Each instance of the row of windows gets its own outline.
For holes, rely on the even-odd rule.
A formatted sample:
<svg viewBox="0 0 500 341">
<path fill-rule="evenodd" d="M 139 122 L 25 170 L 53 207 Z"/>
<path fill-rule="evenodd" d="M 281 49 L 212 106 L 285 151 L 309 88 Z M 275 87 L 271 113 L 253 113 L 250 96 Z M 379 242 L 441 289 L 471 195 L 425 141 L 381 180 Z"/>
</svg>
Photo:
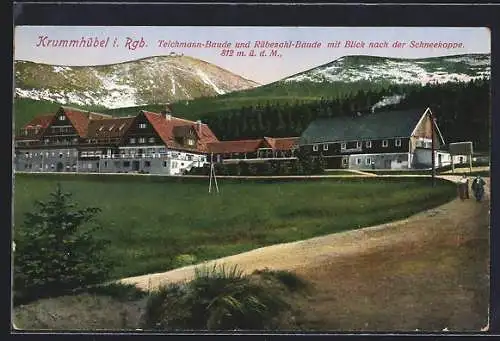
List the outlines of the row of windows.
<svg viewBox="0 0 500 341">
<path fill-rule="evenodd" d="M 365 141 L 365 147 L 369 149 L 370 148 L 372 148 L 372 141 L 368 140 L 370 141 Z M 395 139 L 395 145 L 396 147 L 400 147 L 402 143 L 400 139 Z M 385 148 L 389 146 L 389 141 L 387 140 L 383 140 L 382 143 L 382 147 L 384 147 Z M 345 142 L 341 143 L 341 150 L 346 150 L 347 148 L 347 144 L 348 143 Z M 357 140 L 356 144 L 356 148 L 358 149 L 362 148 L 362 142 Z M 314 146 L 313 144 L 313 151 L 318 151 L 319 149 L 319 145 L 315 144 Z M 323 151 L 327 151 L 329 146 L 328 144 L 323 144 Z"/>
<path fill-rule="evenodd" d="M 31 158 L 40 156 L 41 157 L 46 156 L 44 157 L 49 157 L 49 155 L 53 157 L 55 157 L 57 153 L 55 152 L 50 152 L 52 153 L 47 152 L 43 153 L 44 152 L 36 152 L 32 153 L 30 152 L 26 152 L 25 154 L 25 158 Z M 61 158 L 66 154 L 67 157 L 70 157 L 71 153 L 72 152 L 68 151 L 65 153 L 59 152 L 58 156 Z M 78 152 L 76 150 L 74 153 L 73 151 L 73 156 L 76 157 L 78 156 Z"/>
<path fill-rule="evenodd" d="M 371 164 L 375 162 L 373 161 L 372 163 L 372 158 L 370 157 L 366 157 L 365 161 L 365 165 L 370 166 L 368 165 L 373 165 Z M 360 158 L 356 158 L 356 162 L 355 160 L 356 165 L 361 165 L 362 163 L 362 159 Z M 402 158 L 400 157 L 398 157 L 396 161 L 398 163 L 402 163 Z M 345 158 L 344 160 L 346 160 Z"/>
<path fill-rule="evenodd" d="M 146 138 L 142 137 L 138 138 L 138 143 L 146 143 Z M 149 139 L 148 137 L 148 143 L 155 143 L 155 139 L 154 137 L 150 137 Z M 129 140 L 130 144 L 135 144 L 136 142 L 136 138 L 130 138 Z"/>
</svg>

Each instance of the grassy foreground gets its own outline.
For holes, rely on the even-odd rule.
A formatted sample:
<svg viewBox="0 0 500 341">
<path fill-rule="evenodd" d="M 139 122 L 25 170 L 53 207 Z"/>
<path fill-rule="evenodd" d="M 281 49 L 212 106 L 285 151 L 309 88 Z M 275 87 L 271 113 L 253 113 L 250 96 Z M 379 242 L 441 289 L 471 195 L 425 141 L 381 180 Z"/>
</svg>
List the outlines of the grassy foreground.
<svg viewBox="0 0 500 341">
<path fill-rule="evenodd" d="M 63 190 L 74 193 L 73 199 L 83 206 L 99 206 L 102 210 L 98 218 L 103 227 L 100 235 L 112 241 L 108 254 L 117 264 L 113 276 L 117 278 L 166 270 L 191 263 L 238 253 L 267 245 L 298 240 L 372 225 L 406 217 L 417 212 L 442 204 L 455 196 L 455 185 L 439 180 L 435 189 L 431 187 L 428 179 L 410 178 L 399 179 L 363 178 L 271 182 L 218 180 L 222 193 L 208 195 L 208 180 L 186 179 L 182 183 L 177 180 L 159 177 L 106 176 L 92 177 L 15 174 L 14 215 L 15 229 L 22 228 L 23 215 L 31 209 L 35 199 L 44 199 L 54 188 L 57 182 L 61 183 Z"/>
</svg>

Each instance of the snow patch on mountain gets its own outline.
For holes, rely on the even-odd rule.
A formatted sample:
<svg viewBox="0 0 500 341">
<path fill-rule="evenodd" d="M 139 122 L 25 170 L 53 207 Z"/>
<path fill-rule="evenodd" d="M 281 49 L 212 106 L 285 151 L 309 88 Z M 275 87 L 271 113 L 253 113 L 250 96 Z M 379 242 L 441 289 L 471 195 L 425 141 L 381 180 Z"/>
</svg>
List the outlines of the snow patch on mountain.
<svg viewBox="0 0 500 341">
<path fill-rule="evenodd" d="M 224 94 L 225 92 L 226 91 L 222 90 L 215 85 L 211 80 L 205 73 L 198 69 L 196 71 L 198 75 L 205 84 L 209 85 L 219 94 Z"/>
<path fill-rule="evenodd" d="M 54 72 L 59 73 L 70 71 L 72 70 L 71 67 L 63 66 L 54 66 L 53 69 Z"/>
<path fill-rule="evenodd" d="M 170 76 L 171 81 L 172 85 L 172 88 L 171 89 L 172 95 L 175 95 L 176 91 L 176 85 L 175 80 L 173 76 Z"/>
<path fill-rule="evenodd" d="M 104 76 L 97 72 L 95 72 L 95 77 L 100 80 L 103 89 L 105 94 L 99 98 L 100 104 L 106 107 L 111 108 L 115 108 L 129 106 L 135 106 L 137 102 L 136 93 L 137 95 L 137 90 L 133 87 L 127 84 L 119 84 L 120 80 L 117 74 L 112 74 Z"/>
</svg>

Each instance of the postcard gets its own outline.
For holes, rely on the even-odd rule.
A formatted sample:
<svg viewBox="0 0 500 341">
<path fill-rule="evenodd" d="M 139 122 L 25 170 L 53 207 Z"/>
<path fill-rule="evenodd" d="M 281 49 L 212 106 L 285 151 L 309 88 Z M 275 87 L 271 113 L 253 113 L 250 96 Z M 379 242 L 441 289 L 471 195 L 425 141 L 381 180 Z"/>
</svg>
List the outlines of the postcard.
<svg viewBox="0 0 500 341">
<path fill-rule="evenodd" d="M 155 331 L 407 332 L 479 332 L 489 329 L 490 116 L 490 30 L 479 27 L 388 27 L 66 26 L 16 26 L 14 40 L 13 172 L 13 231 L 12 318 L 14 330 Z"/>
</svg>

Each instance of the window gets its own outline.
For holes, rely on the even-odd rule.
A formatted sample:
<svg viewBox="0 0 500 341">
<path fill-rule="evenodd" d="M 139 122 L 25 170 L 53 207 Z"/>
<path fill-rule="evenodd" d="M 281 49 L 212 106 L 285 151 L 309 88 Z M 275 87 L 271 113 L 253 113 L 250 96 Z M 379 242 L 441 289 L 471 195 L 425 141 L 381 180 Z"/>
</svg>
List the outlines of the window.
<svg viewBox="0 0 500 341">
<path fill-rule="evenodd" d="M 172 164 L 172 168 L 176 168 L 177 166 L 177 162 L 173 161 Z"/>
<path fill-rule="evenodd" d="M 359 165 L 361 164 L 361 158 L 356 158 L 356 164 Z"/>
<path fill-rule="evenodd" d="M 73 154 L 74 157 L 77 157 L 78 155 L 78 151 L 75 151 Z"/>
<path fill-rule="evenodd" d="M 358 141 L 357 140 L 356 145 L 358 149 L 362 147 L 362 142 L 360 141 Z"/>
<path fill-rule="evenodd" d="M 318 151 L 318 145 L 313 145 L 313 151 Z"/>
<path fill-rule="evenodd" d="M 45 155 L 47 158 L 49 156 L 49 152 L 46 152 Z"/>
<path fill-rule="evenodd" d="M 138 142 L 139 140 L 139 143 L 145 143 L 145 141 L 146 141 L 144 137 L 140 137 L 142 138 L 139 138 Z"/>
<path fill-rule="evenodd" d="M 154 143 L 155 142 L 155 138 L 154 137 L 150 137 L 148 140 L 149 143 Z"/>
<path fill-rule="evenodd" d="M 388 140 L 383 140 L 382 143 L 382 147 L 388 147 Z"/>
<path fill-rule="evenodd" d="M 459 158 L 459 163 L 463 163 L 464 161 L 464 159 L 461 155 Z"/>
<path fill-rule="evenodd" d="M 109 128 L 109 131 L 113 131 L 111 130 L 116 126 L 114 124 L 110 126 L 112 127 Z"/>
<path fill-rule="evenodd" d="M 163 167 L 166 168 L 167 166 L 167 161 L 163 161 Z"/>
<path fill-rule="evenodd" d="M 129 140 L 131 144 L 135 144 L 136 140 L 135 138 L 130 138 L 130 140 Z"/>
<path fill-rule="evenodd" d="M 118 161 L 114 161 L 114 167 L 116 168 L 120 168 L 120 162 Z"/>
<path fill-rule="evenodd" d="M 342 161 L 342 163 L 344 166 L 347 165 L 347 159 L 343 158 Z"/>
<path fill-rule="evenodd" d="M 367 165 L 371 165 L 371 161 L 372 162 L 370 157 L 367 157 L 365 163 Z"/>
<path fill-rule="evenodd" d="M 55 152 L 52 152 L 51 155 L 53 158 L 55 156 Z"/>
<path fill-rule="evenodd" d="M 345 142 L 343 143 L 341 143 L 341 150 L 345 150 L 347 145 Z"/>
<path fill-rule="evenodd" d="M 187 159 L 188 161 L 192 161 L 193 159 L 193 155 L 187 155 Z"/>
<path fill-rule="evenodd" d="M 147 124 L 145 123 L 139 123 L 139 128 L 141 129 L 145 129 L 147 126 Z"/>
<path fill-rule="evenodd" d="M 108 166 L 108 162 L 106 160 L 104 163 L 104 167 L 107 167 Z"/>
<path fill-rule="evenodd" d="M 90 163 L 88 163 L 87 166 L 88 169 L 91 169 L 92 168 L 92 164 Z"/>
<path fill-rule="evenodd" d="M 193 144 L 194 146 L 194 140 L 192 139 L 188 139 L 187 141 L 188 145 L 192 146 Z"/>
<path fill-rule="evenodd" d="M 366 148 L 371 148 L 372 146 L 372 142 L 370 141 L 366 141 L 365 144 Z"/>
<path fill-rule="evenodd" d="M 102 131 L 104 128 L 104 126 L 100 126 L 99 130 L 97 131 Z"/>
<path fill-rule="evenodd" d="M 124 161 L 123 164 L 124 167 L 130 167 L 130 161 Z"/>
<path fill-rule="evenodd" d="M 56 167 L 54 166 L 56 165 L 52 164 L 50 165 L 51 169 L 54 169 Z"/>
<path fill-rule="evenodd" d="M 395 142 L 395 146 L 397 147 L 401 147 L 401 139 L 396 139 Z"/>
<path fill-rule="evenodd" d="M 328 144 L 323 144 L 323 150 L 326 151 L 328 150 Z"/>
<path fill-rule="evenodd" d="M 145 161 L 145 167 L 150 167 L 151 163 L 150 165 L 150 161 Z"/>
<path fill-rule="evenodd" d="M 125 124 L 124 122 L 121 126 L 120 124 L 119 130 L 122 130 L 124 128 Z"/>
<path fill-rule="evenodd" d="M 65 119 L 65 115 L 60 115 L 59 118 L 60 121 L 64 121 Z"/>
</svg>

